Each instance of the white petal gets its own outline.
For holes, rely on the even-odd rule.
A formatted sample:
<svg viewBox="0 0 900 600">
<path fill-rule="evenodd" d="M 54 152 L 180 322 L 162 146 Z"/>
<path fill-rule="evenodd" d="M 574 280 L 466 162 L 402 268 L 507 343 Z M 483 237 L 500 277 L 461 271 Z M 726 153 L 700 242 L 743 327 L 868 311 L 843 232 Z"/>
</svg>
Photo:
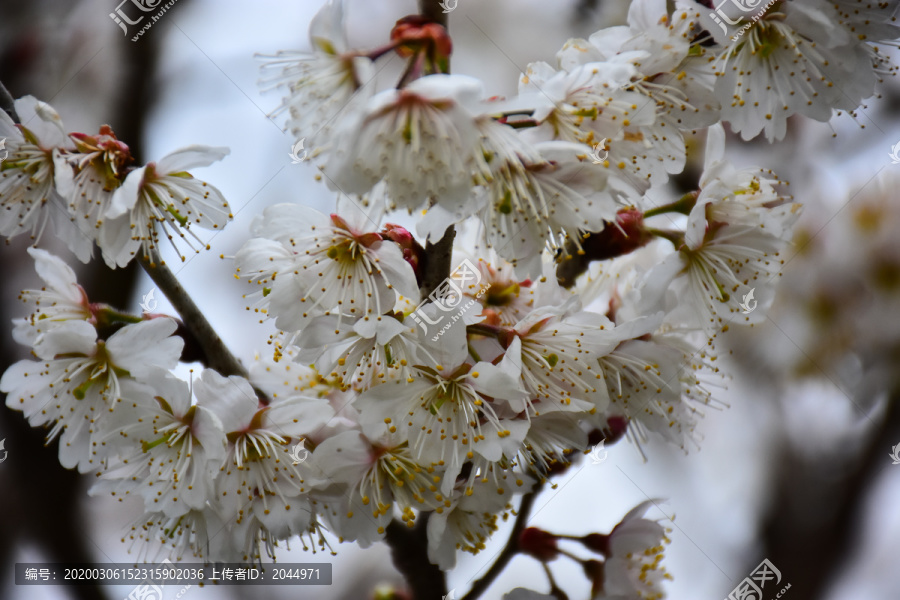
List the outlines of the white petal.
<svg viewBox="0 0 900 600">
<path fill-rule="evenodd" d="M 415 274 L 411 266 L 403 257 L 402 250 L 394 242 L 383 241 L 375 251 L 378 261 L 378 266 L 387 282 L 396 290 L 411 302 L 415 303 L 419 302 L 419 292 Z"/>
<path fill-rule="evenodd" d="M 50 105 L 31 96 L 25 96 L 16 100 L 15 106 L 22 123 L 35 135 L 40 142 L 42 147 L 46 148 L 70 146 L 61 118 L 58 114 Z"/>
<path fill-rule="evenodd" d="M 172 336 L 178 326 L 172 318 L 156 318 L 139 323 L 126 325 L 107 340 L 106 344 L 114 365 L 128 371 L 138 380 L 151 374 L 153 367 L 164 369 L 172 369 L 177 365 L 184 343 L 181 337 Z"/>
<path fill-rule="evenodd" d="M 106 214 L 106 218 L 116 218 L 132 210 L 137 202 L 143 183 L 146 167 L 141 167 L 130 172 L 120 187 L 115 190 L 112 197 L 109 208 Z"/>
<path fill-rule="evenodd" d="M 131 220 L 128 215 L 115 219 L 108 218 L 104 220 L 97 234 L 97 243 L 101 250 L 104 261 L 109 268 L 124 267 L 134 258 L 140 247 L 141 243 L 140 239 L 134 238 Z"/>
<path fill-rule="evenodd" d="M 328 0 L 313 18 L 309 28 L 310 41 L 314 49 L 331 54 L 332 52 L 342 53 L 347 50 L 347 45 L 345 40 L 344 25 L 343 0 Z"/>
<path fill-rule="evenodd" d="M 198 404 L 207 408 L 221 420 L 225 433 L 240 431 L 247 427 L 258 410 L 259 406 L 258 398 L 247 380 L 241 377 L 233 376 L 226 378 L 211 369 L 205 369 L 200 378 L 194 385 L 194 393 L 198 400 Z"/>
<path fill-rule="evenodd" d="M 520 378 L 516 376 L 514 366 L 509 362 L 504 368 L 485 362 L 480 362 L 473 366 L 469 373 L 468 380 L 478 391 L 495 398 L 510 400 L 521 400 L 528 397 L 528 393 L 521 387 Z"/>
<path fill-rule="evenodd" d="M 97 333 L 93 325 L 85 321 L 66 321 L 39 337 L 34 347 L 35 355 L 45 359 L 51 359 L 58 355 L 65 354 L 79 354 L 91 356 L 96 349 Z"/>
<path fill-rule="evenodd" d="M 80 304 L 83 300 L 82 293 L 78 286 L 75 273 L 64 261 L 44 250 L 37 248 L 29 247 L 27 251 L 35 261 L 35 271 L 48 286 L 65 297 L 74 304 Z"/>
<path fill-rule="evenodd" d="M 375 338 L 375 342 L 379 345 L 385 345 L 410 327 L 391 317 L 380 317 L 378 318 L 362 318 L 354 325 L 353 329 L 361 336 L 367 339 Z"/>
<path fill-rule="evenodd" d="M 263 412 L 263 422 L 265 426 L 283 436 L 288 436 L 295 439 L 315 432 L 323 427 L 336 414 L 326 398 L 313 398 L 300 396 L 274 402 Z"/>
<path fill-rule="evenodd" d="M 210 459 L 219 461 L 225 458 L 227 441 L 221 420 L 216 415 L 206 408 L 202 406 L 197 406 L 191 429 L 193 434 L 203 447 Z"/>
<path fill-rule="evenodd" d="M 208 166 L 230 154 L 230 149 L 226 147 L 214 147 L 199 145 L 191 145 L 174 151 L 158 161 L 156 168 L 156 172 L 162 175 L 187 171 L 194 168 Z"/>
<path fill-rule="evenodd" d="M 312 454 L 313 470 L 315 474 L 322 476 L 334 483 L 342 483 L 354 486 L 359 483 L 363 474 L 374 461 L 372 446 L 359 431 L 353 430 L 340 433 L 325 440 L 317 446 Z"/>
</svg>

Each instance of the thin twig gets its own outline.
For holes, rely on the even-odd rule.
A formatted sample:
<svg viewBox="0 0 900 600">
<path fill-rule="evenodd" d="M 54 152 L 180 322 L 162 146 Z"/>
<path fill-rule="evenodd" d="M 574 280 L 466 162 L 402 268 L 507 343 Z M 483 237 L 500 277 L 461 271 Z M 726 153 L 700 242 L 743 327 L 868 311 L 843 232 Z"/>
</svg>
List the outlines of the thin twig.
<svg viewBox="0 0 900 600">
<path fill-rule="evenodd" d="M 0 106 L 12 119 L 16 123 L 22 123 L 16 111 L 13 97 L 2 82 L 0 82 Z"/>
<path fill-rule="evenodd" d="M 248 374 L 245 368 L 231 353 L 203 314 L 169 268 L 158 259 L 154 260 L 140 257 L 141 266 L 168 299 L 179 314 L 188 330 L 201 347 L 206 359 L 206 365 L 224 376 L 237 375 L 247 378 Z"/>
<path fill-rule="evenodd" d="M 494 563 L 483 577 L 477 580 L 462 600 L 476 600 L 495 580 L 511 560 L 519 551 L 518 539 L 526 527 L 530 513 L 537 496 L 543 488 L 543 483 L 539 483 L 532 492 L 524 495 L 519 507 L 517 517 L 506 545 Z"/>
<path fill-rule="evenodd" d="M 420 292 L 422 299 L 427 297 L 450 275 L 453 244 L 456 233 L 455 228 L 452 224 L 446 230 L 442 238 L 434 244 L 430 241 L 426 244 L 424 260 L 421 267 L 423 274 Z"/>
</svg>

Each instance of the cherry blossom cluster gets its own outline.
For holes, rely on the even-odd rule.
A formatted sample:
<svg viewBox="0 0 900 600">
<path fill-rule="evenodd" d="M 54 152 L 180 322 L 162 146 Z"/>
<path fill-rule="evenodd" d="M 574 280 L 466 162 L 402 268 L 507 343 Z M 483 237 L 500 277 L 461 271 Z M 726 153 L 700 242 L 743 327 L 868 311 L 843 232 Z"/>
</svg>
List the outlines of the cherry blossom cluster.
<svg viewBox="0 0 900 600">
<path fill-rule="evenodd" d="M 247 308 L 261 320 L 272 319 L 278 332 L 243 376 L 207 368 L 188 383 L 171 373 L 182 358 L 184 324 L 162 314 L 129 315 L 89 300 L 64 261 L 36 247 L 29 250 L 45 287 L 21 293 L 31 313 L 14 323 L 14 337 L 34 354 L 9 368 L 0 381 L 9 406 L 59 440 L 60 463 L 98 477 L 90 493 L 140 499 L 145 513 L 125 536 L 142 551 L 229 561 L 255 560 L 295 538 L 314 550 L 327 546 L 326 532 L 365 548 L 382 540 L 397 521 L 426 528 L 428 559 L 444 571 L 454 568 L 459 550 L 477 554 L 515 509 L 515 500 L 564 472 L 600 442 L 659 437 L 684 450 L 698 442 L 697 423 L 725 376 L 717 366 L 716 339 L 731 327 L 765 320 L 800 210 L 774 173 L 735 166 L 726 159 L 724 121 L 744 137 L 782 138 L 792 113 L 827 121 L 834 110 L 853 111 L 889 67 L 873 43 L 898 37 L 895 25 L 872 24 L 875 16 L 892 16 L 898 4 L 776 2 L 730 45 L 701 5 L 634 0 L 626 24 L 567 42 L 552 63 L 533 63 L 520 77 L 516 98 L 489 97 L 480 80 L 447 72 L 453 44 L 445 27 L 417 15 L 399 20 L 386 46 L 369 51 L 353 49 L 344 32 L 344 2 L 329 0 L 309 27 L 313 54 L 279 52 L 264 66 L 265 86 L 283 90 L 287 126 L 320 165 L 321 178 L 338 196 L 334 213 L 324 214 L 296 203 L 274 204 L 253 218 L 250 238 L 234 256 L 236 275 L 248 284 Z M 64 133 L 59 116 L 46 104 L 24 97 L 16 104 L 22 123 L 0 114 L 10 153 L 0 169 L 0 230 L 9 237 L 29 232 L 37 245 L 48 219 L 80 260 L 87 261 L 95 241 L 109 267 L 122 266 L 138 255 L 152 269 L 161 236 L 186 238 L 192 227 L 221 228 L 231 217 L 222 194 L 186 171 L 224 158 L 226 149 L 191 146 L 140 168 L 106 125 L 97 136 Z M 575 540 L 596 556 L 579 559 L 598 599 L 664 598 L 666 529 L 644 516 L 652 504 L 644 502 L 609 532 L 567 537 L 528 527 L 516 542 L 520 551 L 546 563 L 560 556 L 559 539 Z M 705 162 L 696 190 L 660 205 L 668 179 L 686 168 L 686 139 L 705 127 Z M 376 89 L 375 63 L 392 52 L 408 61 L 395 87 Z M 459 242 L 445 251 L 451 268 L 440 284 L 438 248 L 455 234 Z M 558 597 L 550 569 L 551 597 L 519 588 L 509 599 Z M 560 273 L 586 257 L 593 260 L 570 277 Z M 404 212 L 416 216 L 414 228 L 399 225 Z"/>
<path fill-rule="evenodd" d="M 98 134 L 67 133 L 57 112 L 47 104 L 29 96 L 18 100 L 15 105 L 21 123 L 15 123 L 8 114 L 0 111 L 0 136 L 6 140 L 7 155 L 0 166 L 0 232 L 8 238 L 28 233 L 35 244 L 40 242 L 48 223 L 52 223 L 56 234 L 82 262 L 90 262 L 95 241 L 105 262 L 111 268 L 124 267 L 140 252 L 140 257 L 149 258 L 152 251 L 158 251 L 161 234 L 171 241 L 175 238 L 199 240 L 189 228 L 220 229 L 232 218 L 228 205 L 218 189 L 190 175 L 188 169 L 210 165 L 228 155 L 229 149 L 198 146 L 183 148 L 142 167 L 136 167 L 128 145 L 119 141 L 109 126 L 102 126 Z"/>
</svg>

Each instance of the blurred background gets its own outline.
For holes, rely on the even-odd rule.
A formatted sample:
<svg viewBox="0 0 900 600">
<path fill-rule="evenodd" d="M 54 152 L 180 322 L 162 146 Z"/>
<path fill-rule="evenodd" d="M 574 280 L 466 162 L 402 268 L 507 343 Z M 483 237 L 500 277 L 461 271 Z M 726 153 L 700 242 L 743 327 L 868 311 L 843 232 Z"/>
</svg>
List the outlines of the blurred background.
<svg viewBox="0 0 900 600">
<path fill-rule="evenodd" d="M 651 518 L 674 517 L 667 555 L 668 597 L 675 600 L 721 600 L 766 557 L 780 570 L 789 600 L 895 600 L 900 597 L 900 467 L 888 456 L 900 439 L 900 382 L 897 375 L 900 305 L 900 168 L 888 155 L 900 138 L 900 85 L 891 77 L 855 118 L 842 115 L 825 124 L 794 118 L 784 143 L 729 141 L 728 154 L 735 164 L 774 168 L 805 208 L 794 247 L 786 257 L 779 298 L 764 326 L 733 330 L 721 340 L 722 369 L 732 377 L 718 397 L 731 408 L 708 411 L 700 427 L 701 445 L 687 454 L 654 439 L 644 445 L 648 463 L 625 441 L 610 449 L 608 460 L 599 466 L 583 462 L 538 497 L 529 524 L 560 533 L 608 532 L 630 508 L 649 498 L 666 500 Z M 257 53 L 308 49 L 307 26 L 323 0 L 180 0 L 135 43 L 109 17 L 118 0 L 1 0 L 0 9 L 0 78 L 16 98 L 30 94 L 55 106 L 69 131 L 93 132 L 107 122 L 143 163 L 192 143 L 231 147 L 229 158 L 195 174 L 222 189 L 236 217 L 226 230 L 206 237 L 213 251 L 167 260 L 228 345 L 247 364 L 273 329 L 247 312 L 229 259 L 247 238 L 250 219 L 268 205 L 292 200 L 330 211 L 334 200 L 309 163 L 291 164 L 291 137 L 268 114 L 279 105 L 279 95 L 259 93 Z M 0 468 L 0 599 L 125 599 L 132 586 L 28 587 L 13 585 L 12 564 L 29 561 L 133 562 L 136 558 L 122 538 L 142 508 L 86 496 L 89 480 L 59 467 L 56 444 L 44 447 L 43 431 L 29 429 L 21 415 L 1 407 L 0 431 L 8 456 Z M 553 59 L 563 42 L 624 21 L 628 0 L 461 0 L 449 20 L 454 43 L 453 71 L 483 78 L 490 96 L 514 94 L 518 75 L 532 61 Z M 327 587 L 225 587 L 187 590 L 181 598 L 368 598 L 377 584 L 400 584 L 384 545 L 366 551 L 333 541 L 339 556 L 281 549 L 278 562 L 334 562 L 334 585 Z M 75 267 L 91 299 L 139 312 L 138 302 L 154 286 L 137 268 L 109 271 L 100 262 L 85 266 L 50 239 L 43 245 Z M 348 0 L 350 41 L 357 48 L 384 44 L 396 19 L 416 11 L 414 0 Z M 0 324 L 23 314 L 18 291 L 39 285 L 23 239 L 0 247 Z M 447 582 L 459 598 L 500 552 L 508 524 L 481 555 L 463 555 Z M 494 600 L 516 585 L 547 590 L 544 574 L 529 557 L 517 557 L 483 597 Z M 587 599 L 588 587 L 577 564 L 562 558 L 551 566 L 572 600 Z M 0 370 L 26 356 L 4 325 L 0 334 Z M 695 187 L 702 154 L 698 152 L 688 170 L 656 198 Z M 389 80 L 400 66 L 397 60 L 382 73 Z M 172 311 L 162 298 L 157 312 Z"/>
</svg>

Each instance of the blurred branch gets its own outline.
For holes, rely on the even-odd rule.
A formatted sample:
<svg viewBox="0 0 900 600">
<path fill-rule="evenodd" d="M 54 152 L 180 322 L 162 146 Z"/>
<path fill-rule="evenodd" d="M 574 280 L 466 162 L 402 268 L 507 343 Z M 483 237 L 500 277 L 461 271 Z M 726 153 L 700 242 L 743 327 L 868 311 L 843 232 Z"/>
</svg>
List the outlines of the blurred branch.
<svg viewBox="0 0 900 600">
<path fill-rule="evenodd" d="M 763 540 L 764 555 L 781 570 L 786 580 L 791 583 L 791 595 L 796 600 L 825 598 L 830 585 L 836 581 L 852 555 L 852 550 L 859 547 L 864 529 L 862 522 L 865 516 L 865 500 L 888 462 L 889 448 L 900 439 L 900 390 L 890 395 L 885 416 L 856 460 L 855 468 L 842 478 L 838 478 L 842 470 L 835 468 L 835 462 L 817 457 L 812 465 L 789 449 L 777 463 L 781 465 L 770 511 L 763 523 Z"/>
<path fill-rule="evenodd" d="M 576 18 L 580 21 L 594 18 L 598 8 L 599 0 L 579 0 L 576 9 Z"/>
<path fill-rule="evenodd" d="M 404 577 L 412 592 L 412 599 L 417 600 L 436 600 L 447 594 L 445 575 L 437 565 L 433 565 L 428 558 L 427 520 L 431 513 L 424 513 L 419 516 L 416 526 L 412 529 L 396 520 L 391 521 L 386 530 L 385 541 L 391 548 L 391 557 L 396 568 Z"/>
<path fill-rule="evenodd" d="M 66 469 L 60 464 L 58 443 L 45 444 L 46 429 L 32 428 L 22 416 L 3 409 L 1 419 L 8 449 L 15 448 L 15 457 L 4 464 L 3 490 L 20 490 L 20 494 L 0 494 L 0 514 L 16 516 L 0 520 L 0 567 L 8 574 L 16 552 L 30 543 L 41 559 L 53 562 L 89 563 L 98 560 L 98 547 L 83 524 L 85 517 L 82 510 L 86 479 L 76 471 Z M 67 58 L 51 52 L 40 52 L 47 40 L 59 38 L 59 32 L 50 32 L 34 24 L 42 23 L 41 14 L 54 13 L 65 21 L 67 17 L 62 11 L 73 11 L 74 3 L 57 3 L 31 2 L 8 6 L 3 21 L 20 35 L 0 40 L 0 78 L 23 95 L 29 93 L 51 102 L 59 90 L 59 83 L 44 75 L 48 70 L 48 60 L 58 62 Z M 157 69 L 160 38 L 151 37 L 140 44 L 126 43 L 118 55 L 120 64 L 124 66 L 113 95 L 111 114 L 104 116 L 136 154 L 143 145 L 146 120 L 159 87 L 153 79 Z M 78 268 L 79 279 L 89 296 L 119 307 L 126 305 L 132 295 L 138 271 L 134 263 L 123 269 L 110 270 L 100 261 Z M 97 600 L 108 597 L 103 585 L 66 586 L 60 593 L 79 600 Z M 0 343 L 0 373 L 22 354 L 4 338 Z M 13 94 L 0 83 L 0 105 L 16 122 L 20 120 L 14 108 Z M 23 244 L 7 248 L 6 262 L 30 265 Z M 0 321 L 8 323 L 13 303 L 0 303 Z M 88 31 L 80 30 L 74 35 L 94 35 Z M 98 102 L 103 102 L 101 90 L 97 90 Z"/>
<path fill-rule="evenodd" d="M 144 270 L 165 295 L 182 318 L 184 325 L 201 348 L 205 357 L 205 364 L 224 376 L 237 375 L 248 378 L 247 371 L 228 349 L 199 308 L 168 267 L 157 257 L 152 258 L 140 257 L 140 263 Z"/>
<path fill-rule="evenodd" d="M 448 29 L 448 13 L 444 13 L 439 0 L 419 0 L 419 13 L 430 20 L 439 24 Z"/>
<path fill-rule="evenodd" d="M 506 545 L 486 574 L 475 582 L 469 592 L 461 600 L 476 600 L 494 581 L 518 552 L 519 548 L 518 540 L 522 532 L 526 527 L 529 516 L 535 500 L 543 487 L 543 483 L 539 483 L 532 492 L 524 495 L 519 507 L 517 517 Z"/>
<path fill-rule="evenodd" d="M 12 119 L 15 123 L 20 123 L 21 121 L 16 111 L 13 98 L 3 83 L 0 81 L 0 106 Z"/>
</svg>

